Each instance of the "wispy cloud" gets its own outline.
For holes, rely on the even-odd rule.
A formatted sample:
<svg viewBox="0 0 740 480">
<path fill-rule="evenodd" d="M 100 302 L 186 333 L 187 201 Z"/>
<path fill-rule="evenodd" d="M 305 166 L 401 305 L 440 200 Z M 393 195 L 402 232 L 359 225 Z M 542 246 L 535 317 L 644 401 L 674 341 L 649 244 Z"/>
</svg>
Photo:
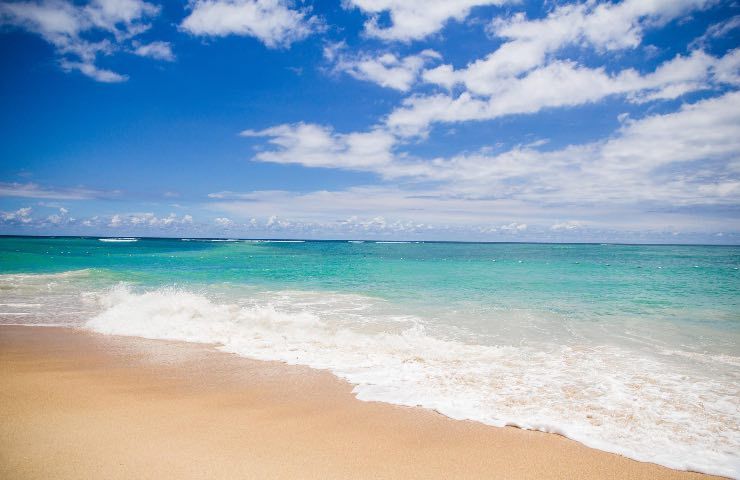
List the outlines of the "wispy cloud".
<svg viewBox="0 0 740 480">
<path fill-rule="evenodd" d="M 41 199 L 72 200 L 82 200 L 100 198 L 109 198 L 118 196 L 121 193 L 117 191 L 104 191 L 85 188 L 81 187 L 73 188 L 56 188 L 46 187 L 33 183 L 8 183 L 0 182 L 0 197 L 36 198 Z"/>
<path fill-rule="evenodd" d="M 74 2 L 70 0 L 32 0 L 0 3 L 0 25 L 9 25 L 24 29 L 40 36 L 55 47 L 61 67 L 66 70 L 76 70 L 97 81 L 110 83 L 121 82 L 127 79 L 126 75 L 103 68 L 96 63 L 99 55 L 110 55 L 123 49 L 127 42 L 150 28 L 149 20 L 159 14 L 160 7 L 142 0 L 91 0 L 84 3 Z"/>
<path fill-rule="evenodd" d="M 173 61 L 175 60 L 175 56 L 173 52 L 171 43 L 162 41 L 156 41 L 148 43 L 133 42 L 133 53 L 138 56 L 151 58 L 156 60 Z"/>
</svg>

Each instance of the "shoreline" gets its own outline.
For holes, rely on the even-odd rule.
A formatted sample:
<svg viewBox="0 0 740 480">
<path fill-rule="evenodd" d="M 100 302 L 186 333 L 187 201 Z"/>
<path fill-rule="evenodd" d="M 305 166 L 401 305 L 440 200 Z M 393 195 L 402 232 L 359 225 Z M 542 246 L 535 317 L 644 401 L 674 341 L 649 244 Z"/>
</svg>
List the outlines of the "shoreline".
<svg viewBox="0 0 740 480">
<path fill-rule="evenodd" d="M 239 475 L 257 478 L 585 478 L 709 479 L 718 477 L 675 470 L 593 449 L 560 435 L 454 420 L 430 410 L 356 400 L 351 385 L 328 372 L 276 362 L 253 360 L 218 351 L 210 345 L 109 336 L 67 328 L 35 328 L 24 326 L 0 326 L 0 476 L 7 479 L 52 478 L 231 478 Z"/>
</svg>

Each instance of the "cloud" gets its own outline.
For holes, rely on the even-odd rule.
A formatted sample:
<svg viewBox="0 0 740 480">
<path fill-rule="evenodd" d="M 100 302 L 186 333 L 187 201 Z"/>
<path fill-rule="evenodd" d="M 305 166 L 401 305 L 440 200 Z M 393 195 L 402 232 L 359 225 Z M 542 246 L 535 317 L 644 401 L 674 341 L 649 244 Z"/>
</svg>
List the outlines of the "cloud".
<svg viewBox="0 0 740 480">
<path fill-rule="evenodd" d="M 98 68 L 98 67 L 91 63 L 61 60 L 60 65 L 64 71 L 77 71 L 101 83 L 118 83 L 128 80 L 128 76 L 110 70 Z"/>
<path fill-rule="evenodd" d="M 606 2 L 599 3 L 593 2 L 565 4 L 556 8 L 543 19 L 529 20 L 522 14 L 517 14 L 508 19 L 497 18 L 491 24 L 489 30 L 493 36 L 506 40 L 501 46 L 484 58 L 471 63 L 465 68 L 455 73 L 458 81 L 464 83 L 469 90 L 487 92 L 496 79 L 518 75 L 546 63 L 547 55 L 557 52 L 566 46 L 591 47 L 602 53 L 618 50 L 635 48 L 641 44 L 644 31 L 666 23 L 695 10 L 704 8 L 715 2 L 707 0 L 657 0 L 648 2 L 641 0 L 626 0 L 618 3 Z"/>
<path fill-rule="evenodd" d="M 665 231 L 737 231 L 740 226 L 723 218 L 698 216 L 679 211 L 667 212 L 646 208 L 638 203 L 615 205 L 552 205 L 518 199 L 492 196 L 475 198 L 457 194 L 453 187 L 422 188 L 388 185 L 384 186 L 364 186 L 332 191 L 322 190 L 302 193 L 286 191 L 254 191 L 235 194 L 246 201 L 239 199 L 218 200 L 209 205 L 210 210 L 227 213 L 234 222 L 233 231 L 279 231 L 303 238 L 328 238 L 345 236 L 367 238 L 373 235 L 350 235 L 354 233 L 369 233 L 398 238 L 407 234 L 423 238 L 476 239 L 517 237 L 531 239 L 561 238 L 565 234 L 575 234 L 577 238 L 614 239 Z M 562 218 L 564 212 L 571 216 L 569 222 L 582 222 L 583 228 L 551 230 L 555 218 Z"/>
<path fill-rule="evenodd" d="M 193 225 L 193 217 L 187 214 L 182 216 L 172 213 L 168 215 L 159 217 L 153 213 L 147 213 L 116 214 L 111 216 L 106 226 L 113 228 L 135 228 L 139 229 L 144 228 L 174 228 Z"/>
<path fill-rule="evenodd" d="M 554 224 L 549 228 L 553 231 L 570 231 L 579 229 L 584 228 L 584 222 L 570 220 L 572 221 L 567 221 L 559 223 Z"/>
<path fill-rule="evenodd" d="M 453 122 L 490 119 L 513 114 L 532 114 L 546 108 L 575 106 L 598 101 L 611 95 L 625 95 L 633 103 L 676 98 L 689 92 L 713 87 L 717 84 L 736 81 L 736 76 L 712 74 L 712 69 L 723 61 L 699 51 L 667 61 L 652 73 L 643 74 L 631 68 L 613 72 L 604 67 L 586 67 L 572 60 L 557 58 L 567 47 L 586 49 L 595 53 L 597 59 L 616 51 L 635 48 L 641 44 L 644 32 L 713 4 L 712 0 L 626 0 L 618 3 L 606 2 L 571 3 L 555 7 L 545 18 L 530 20 L 521 13 L 505 18 L 495 18 L 488 27 L 489 34 L 504 41 L 489 54 L 460 68 L 445 63 L 421 72 L 422 81 L 448 91 L 409 97 L 387 117 L 387 124 L 398 134 L 408 136 L 425 135 L 430 124 L 437 122 Z"/>
<path fill-rule="evenodd" d="M 168 42 L 160 41 L 157 41 L 146 44 L 142 44 L 135 41 L 133 45 L 134 47 L 133 53 L 138 56 L 151 58 L 156 60 L 171 61 L 175 61 L 175 56 L 172 50 L 172 45 Z"/>
<path fill-rule="evenodd" d="M 400 57 L 392 53 L 386 53 L 375 55 L 366 54 L 350 55 L 343 53 L 341 47 L 330 46 L 324 49 L 324 58 L 333 63 L 332 71 L 336 73 L 346 73 L 359 80 L 370 81 L 383 87 L 390 88 L 404 92 L 408 91 L 418 79 L 419 74 L 426 64 L 432 61 L 441 59 L 441 55 L 437 52 L 429 49 L 421 51 L 419 54 Z"/>
<path fill-rule="evenodd" d="M 234 226 L 234 222 L 230 219 L 226 217 L 218 217 L 214 219 L 214 223 L 218 226 L 224 228 L 228 228 Z"/>
<path fill-rule="evenodd" d="M 366 132 L 357 132 L 342 134 L 334 132 L 331 128 L 312 124 L 298 123 L 296 124 L 285 124 L 258 131 L 246 130 L 240 133 L 246 137 L 268 137 L 270 142 L 276 149 L 259 152 L 254 159 L 265 162 L 289 164 L 299 164 L 310 167 L 341 168 L 361 170 L 374 169 L 378 166 L 390 163 L 393 158 L 390 151 L 396 140 L 389 132 L 379 129 Z"/>
<path fill-rule="evenodd" d="M 479 6 L 504 4 L 506 0 L 346 0 L 345 5 L 357 8 L 371 17 L 364 24 L 365 33 L 369 36 L 389 41 L 408 41 L 422 39 L 441 30 L 449 20 L 463 21 L 468 16 L 473 8 Z M 380 15 L 387 12 L 390 19 L 390 26 L 381 26 Z"/>
<path fill-rule="evenodd" d="M 83 188 L 50 188 L 41 186 L 34 183 L 10 183 L 0 182 L 0 197 L 36 198 L 43 199 L 72 200 L 81 200 L 99 198 L 108 198 L 116 196 L 121 192 L 115 191 L 105 191 Z"/>
<path fill-rule="evenodd" d="M 386 125 L 400 136 L 425 135 L 430 124 L 438 122 L 455 122 L 488 120 L 512 114 L 532 114 L 547 108 L 570 107 L 596 102 L 610 96 L 619 95 L 634 103 L 677 98 L 689 92 L 713 88 L 726 84 L 735 85 L 740 79 L 738 69 L 740 54 L 739 50 L 734 50 L 719 58 L 697 50 L 686 56 L 678 55 L 658 66 L 653 72 L 642 74 L 632 69 L 627 69 L 611 74 L 604 68 L 588 68 L 567 60 L 555 60 L 545 65 L 534 69 L 521 76 L 500 77 L 488 83 L 465 83 L 466 87 L 474 87 L 456 96 L 448 93 L 440 93 L 424 96 L 411 96 L 387 116 Z M 438 73 L 435 81 L 441 82 Z"/>
<path fill-rule="evenodd" d="M 67 71 L 76 70 L 97 81 L 111 83 L 124 81 L 128 78 L 122 74 L 98 67 L 96 63 L 99 55 L 110 55 L 121 49 L 126 42 L 149 29 L 147 21 L 159 13 L 159 7 L 141 0 L 92 0 L 85 3 L 79 3 L 66 0 L 36 0 L 32 1 L 6 2 L 0 3 L 0 25 L 8 25 L 20 28 L 39 35 L 55 47 L 62 68 Z"/>
<path fill-rule="evenodd" d="M 460 192 L 467 192 L 471 195 L 494 195 L 540 203 L 581 204 L 599 203 L 612 205 L 629 203 L 652 202 L 673 206 L 708 204 L 736 205 L 740 200 L 740 164 L 736 161 L 740 150 L 740 92 L 731 92 L 720 97 L 685 105 L 677 112 L 627 121 L 614 136 L 605 140 L 548 151 L 542 151 L 528 147 L 518 147 L 497 155 L 475 154 L 412 164 L 407 162 L 384 174 L 409 175 L 416 179 L 449 182 Z"/>
<path fill-rule="evenodd" d="M 32 207 L 24 207 L 17 210 L 9 212 L 5 211 L 0 211 L 0 220 L 3 224 L 14 225 L 23 225 L 31 223 L 32 219 L 30 216 L 32 212 Z"/>
<path fill-rule="evenodd" d="M 561 205 L 606 206 L 631 205 L 641 208 L 679 208 L 695 205 L 740 205 L 740 135 L 740 92 L 729 92 L 721 96 L 685 105 L 674 113 L 651 115 L 635 121 L 624 116 L 622 126 L 613 136 L 597 141 L 548 151 L 538 150 L 544 145 L 538 143 L 516 147 L 495 155 L 483 151 L 427 160 L 396 152 L 401 146 L 386 132 L 377 129 L 366 133 L 336 134 L 328 128 L 309 124 L 285 125 L 249 134 L 268 136 L 275 149 L 259 152 L 255 160 L 280 163 L 296 163 L 311 167 L 328 167 L 374 172 L 385 179 L 404 182 L 412 191 L 422 183 L 438 185 L 438 190 L 424 195 L 445 196 L 474 202 L 483 199 L 507 200 L 542 206 Z M 226 191 L 211 198 L 237 198 Z M 349 139 L 363 138 L 358 149 Z M 240 200 L 262 201 L 254 197 L 241 197 Z M 326 204 L 342 200 L 327 197 Z"/>
<path fill-rule="evenodd" d="M 202 36 L 225 36 L 232 35 L 251 36 L 260 40 L 269 48 L 288 47 L 292 43 L 306 37 L 322 28 L 321 20 L 309 14 L 308 8 L 300 9 L 291 8 L 292 2 L 285 0 L 196 0 L 192 5 L 192 12 L 181 22 L 181 28 L 190 34 Z"/>
<path fill-rule="evenodd" d="M 721 22 L 716 23 L 710 26 L 702 36 L 697 38 L 688 45 L 690 49 L 700 48 L 702 49 L 715 40 L 726 36 L 736 29 L 740 28 L 740 15 L 736 15 Z"/>
<path fill-rule="evenodd" d="M 50 215 L 46 218 L 46 222 L 51 224 L 55 226 L 63 226 L 75 221 L 75 219 L 69 216 L 69 210 L 63 207 L 58 208 L 58 213 Z"/>
</svg>

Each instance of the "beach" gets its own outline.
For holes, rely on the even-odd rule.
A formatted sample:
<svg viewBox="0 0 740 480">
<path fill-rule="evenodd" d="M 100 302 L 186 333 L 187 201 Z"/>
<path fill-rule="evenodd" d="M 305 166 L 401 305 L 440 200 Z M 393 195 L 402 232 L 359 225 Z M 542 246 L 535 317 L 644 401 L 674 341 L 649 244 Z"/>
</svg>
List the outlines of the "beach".
<svg viewBox="0 0 740 480">
<path fill-rule="evenodd" d="M 558 435 L 453 420 L 429 410 L 356 400 L 352 393 L 352 386 L 329 373 L 300 366 L 252 360 L 217 351 L 209 345 L 108 336 L 65 328 L 0 326 L 0 476 L 7 479 L 64 478 L 439 478 L 540 478 L 701 479 L 714 477 L 671 469 L 592 449 Z"/>
</svg>

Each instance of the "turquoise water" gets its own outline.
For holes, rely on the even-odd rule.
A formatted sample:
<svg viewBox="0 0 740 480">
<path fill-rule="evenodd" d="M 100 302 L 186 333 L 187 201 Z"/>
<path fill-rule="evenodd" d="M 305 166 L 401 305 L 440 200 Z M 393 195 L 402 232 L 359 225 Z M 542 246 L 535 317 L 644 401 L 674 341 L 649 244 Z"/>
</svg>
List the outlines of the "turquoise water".
<svg viewBox="0 0 740 480">
<path fill-rule="evenodd" d="M 135 241 L 102 241 L 90 238 L 0 238 L 0 323 L 68 324 L 105 333 L 212 343 L 237 354 L 325 368 L 354 384 L 358 398 L 433 408 L 452 417 L 559 432 L 595 447 L 670 466 L 739 476 L 740 432 L 740 247 L 548 244 L 208 241 L 172 239 L 139 239 Z"/>
</svg>

